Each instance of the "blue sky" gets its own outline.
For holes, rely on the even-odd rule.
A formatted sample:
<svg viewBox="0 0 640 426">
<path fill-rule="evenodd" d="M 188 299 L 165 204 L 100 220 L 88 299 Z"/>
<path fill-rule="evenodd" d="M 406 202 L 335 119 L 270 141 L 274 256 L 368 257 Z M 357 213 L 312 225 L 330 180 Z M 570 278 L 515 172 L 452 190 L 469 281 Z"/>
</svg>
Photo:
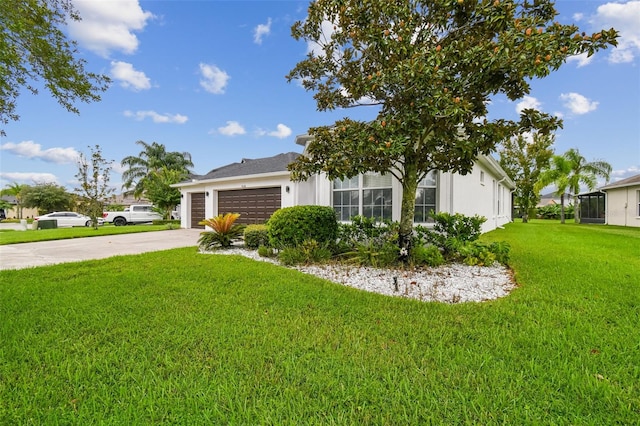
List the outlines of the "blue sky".
<svg viewBox="0 0 640 426">
<path fill-rule="evenodd" d="M 100 145 L 105 158 L 115 161 L 110 183 L 120 191 L 121 181 L 120 159 L 141 152 L 137 140 L 162 143 L 171 151 L 191 152 L 195 173 L 203 174 L 212 169 L 245 158 L 259 158 L 302 149 L 295 144 L 295 136 L 306 133 L 309 127 L 331 123 L 345 116 L 360 119 L 373 119 L 375 111 L 369 107 L 318 113 L 312 95 L 295 82 L 288 83 L 284 77 L 306 54 L 309 46 L 290 37 L 291 24 L 306 17 L 307 1 L 74 1 L 84 20 L 69 26 L 68 34 L 76 40 L 89 70 L 109 75 L 114 81 L 99 103 L 79 104 L 80 116 L 67 112 L 43 89 L 37 97 L 24 92 L 17 103 L 20 120 L 3 127 L 7 134 L 0 139 L 0 188 L 12 183 L 55 182 L 73 190 L 75 183 L 77 153 L 90 154 L 89 146 Z M 574 57 L 558 71 L 543 80 L 533 80 L 531 95 L 515 103 L 498 97 L 492 101 L 491 116 L 515 119 L 519 108 L 532 107 L 564 117 L 564 128 L 556 133 L 555 151 L 559 154 L 576 147 L 587 160 L 605 160 L 613 166 L 613 181 L 640 173 L 640 2 L 560 1 L 556 3 L 561 23 L 576 23 L 586 32 L 613 27 L 621 32 L 620 46 L 587 57 Z"/>
</svg>

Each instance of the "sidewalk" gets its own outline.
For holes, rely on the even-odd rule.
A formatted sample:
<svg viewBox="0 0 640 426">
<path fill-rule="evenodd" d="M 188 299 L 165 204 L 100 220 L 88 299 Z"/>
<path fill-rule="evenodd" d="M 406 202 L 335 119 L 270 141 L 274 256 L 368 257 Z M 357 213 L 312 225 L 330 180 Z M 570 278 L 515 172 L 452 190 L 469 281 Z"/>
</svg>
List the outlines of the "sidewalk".
<svg viewBox="0 0 640 426">
<path fill-rule="evenodd" d="M 179 229 L 173 230 L 137 233 L 61 240 L 5 245 L 0 245 L 0 270 L 24 268 L 87 260 L 108 258 L 113 256 L 135 254 L 184 247 L 192 247 L 196 250 L 200 229 Z"/>
</svg>

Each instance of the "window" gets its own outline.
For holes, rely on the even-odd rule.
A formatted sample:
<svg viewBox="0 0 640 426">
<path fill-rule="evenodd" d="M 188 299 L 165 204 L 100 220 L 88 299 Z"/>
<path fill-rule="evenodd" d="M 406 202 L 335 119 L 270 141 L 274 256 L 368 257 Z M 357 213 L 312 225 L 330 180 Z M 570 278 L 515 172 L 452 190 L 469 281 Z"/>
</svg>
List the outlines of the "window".
<svg viewBox="0 0 640 426">
<path fill-rule="evenodd" d="M 359 177 L 357 176 L 347 180 L 334 180 L 333 187 L 333 206 L 339 221 L 349 221 L 351 217 L 359 214 Z"/>
<path fill-rule="evenodd" d="M 392 190 L 391 185 L 392 179 L 390 174 L 382 175 L 375 173 L 368 173 L 346 180 L 334 180 L 333 187 L 333 206 L 340 221 L 348 221 L 354 216 L 359 215 L 380 220 L 388 219 L 391 220 L 392 216 Z"/>
<path fill-rule="evenodd" d="M 480 171 L 480 181 L 481 185 L 484 185 L 485 181 L 485 175 L 484 171 Z"/>
<path fill-rule="evenodd" d="M 418 183 L 418 187 L 416 193 L 415 210 L 414 223 L 432 223 L 434 219 L 430 217 L 430 213 L 436 211 L 436 200 L 437 178 L 437 172 L 433 171 Z"/>
</svg>

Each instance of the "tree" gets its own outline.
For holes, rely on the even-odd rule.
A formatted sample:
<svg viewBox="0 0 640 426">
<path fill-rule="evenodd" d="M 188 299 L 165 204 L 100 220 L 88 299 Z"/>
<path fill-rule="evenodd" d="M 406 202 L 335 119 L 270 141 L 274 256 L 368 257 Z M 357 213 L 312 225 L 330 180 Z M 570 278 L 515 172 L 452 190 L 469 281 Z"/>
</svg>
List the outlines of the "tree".
<svg viewBox="0 0 640 426">
<path fill-rule="evenodd" d="M 144 148 L 138 156 L 127 156 L 121 162 L 121 166 L 129 168 L 121 174 L 124 181 L 123 188 L 128 189 L 134 188 L 132 192 L 135 197 L 141 197 L 147 190 L 147 185 L 151 175 L 156 172 L 164 168 L 171 170 L 175 170 L 188 174 L 190 168 L 194 166 L 191 160 L 191 155 L 187 152 L 167 152 L 165 146 L 156 142 L 149 144 L 139 139 L 136 143 Z"/>
<path fill-rule="evenodd" d="M 109 181 L 111 169 L 111 161 L 106 161 L 102 155 L 102 151 L 99 145 L 95 145 L 91 150 L 91 156 L 90 161 L 84 154 L 80 154 L 78 161 L 78 172 L 76 175 L 80 186 L 74 190 L 80 197 L 80 208 L 82 212 L 88 215 L 91 219 L 94 229 L 98 229 L 98 218 L 102 216 L 105 202 L 109 196 L 113 193 L 114 189 L 109 186 Z"/>
<path fill-rule="evenodd" d="M 363 106 L 378 106 L 377 118 L 371 121 L 361 121 L 345 118 L 331 125 L 311 128 L 308 133 L 313 137 L 306 152 L 290 165 L 293 179 L 303 180 L 319 172 L 326 172 L 329 179 L 344 179 L 369 171 L 392 174 L 402 185 L 402 197 L 399 244 L 401 248 L 410 248 L 417 183 L 432 170 L 465 174 L 470 172 L 478 155 L 491 153 L 498 142 L 520 133 L 537 129 L 542 134 L 547 134 L 562 124 L 558 119 L 531 109 L 524 110 L 518 122 L 501 119 L 487 120 L 488 104 L 493 95 L 503 94 L 512 101 L 530 93 L 529 79 L 544 77 L 561 66 L 569 56 L 585 53 L 591 55 L 598 50 L 616 44 L 617 32 L 613 29 L 582 36 L 577 26 L 560 24 L 553 21 L 557 13 L 551 0 L 524 1 L 506 0 L 479 1 L 423 0 L 404 2 L 364 0 L 316 0 L 309 5 L 307 18 L 292 25 L 292 37 L 310 42 L 314 48 L 287 76 L 288 81 L 297 80 L 308 90 L 312 91 L 320 111 Z"/>
<path fill-rule="evenodd" d="M 565 223 L 564 200 L 564 195 L 568 189 L 575 200 L 577 195 L 580 191 L 581 185 L 585 185 L 591 192 L 596 187 L 597 181 L 597 177 L 604 177 L 608 183 L 612 168 L 610 164 L 601 160 L 596 160 L 592 162 L 587 162 L 577 149 L 572 148 L 560 156 L 553 156 L 551 162 L 551 167 L 541 173 L 536 186 L 539 189 L 552 184 L 556 185 L 556 192 L 561 198 L 561 223 Z M 576 222 L 579 222 L 579 208 L 574 208 L 574 217 Z"/>
<path fill-rule="evenodd" d="M 179 189 L 170 187 L 170 185 L 180 182 L 188 177 L 188 173 L 183 170 L 168 169 L 166 166 L 159 170 L 151 172 L 146 183 L 146 194 L 149 199 L 161 212 L 165 219 L 171 219 L 171 213 L 180 202 L 181 196 Z"/>
<path fill-rule="evenodd" d="M 23 190 L 22 194 L 24 207 L 33 208 L 37 208 L 40 214 L 45 214 L 51 212 L 71 209 L 72 201 L 72 195 L 63 187 L 54 183 L 38 183 Z"/>
<path fill-rule="evenodd" d="M 67 110 L 76 113 L 80 112 L 73 104 L 78 100 L 83 102 L 100 101 L 99 92 L 106 90 L 110 81 L 108 77 L 89 72 L 84 69 L 86 61 L 77 57 L 76 41 L 68 40 L 63 30 L 68 18 L 77 21 L 81 19 L 73 7 L 71 0 L 3 0 L 0 10 L 0 43 L 2 54 L 0 58 L 0 123 L 6 123 L 20 119 L 15 109 L 21 87 L 26 87 L 32 94 L 37 94 L 38 90 L 35 83 L 40 79 L 44 80 L 45 85 L 53 97 Z M 0 135 L 5 135 L 4 130 L 0 130 Z"/>
<path fill-rule="evenodd" d="M 535 186 L 542 171 L 548 168 L 553 152 L 552 146 L 555 138 L 552 134 L 544 135 L 537 133 L 533 133 L 530 138 L 523 135 L 518 135 L 506 140 L 499 151 L 500 165 L 514 182 L 516 186 L 514 193 L 516 205 L 521 209 L 523 222 L 527 224 L 530 209 L 536 206 L 540 198 L 539 192 Z"/>
<path fill-rule="evenodd" d="M 16 201 L 16 211 L 18 219 L 22 219 L 23 211 L 23 191 L 30 186 L 25 184 L 21 184 L 14 182 L 5 188 L 0 191 L 0 195 L 8 195 L 14 197 Z"/>
</svg>

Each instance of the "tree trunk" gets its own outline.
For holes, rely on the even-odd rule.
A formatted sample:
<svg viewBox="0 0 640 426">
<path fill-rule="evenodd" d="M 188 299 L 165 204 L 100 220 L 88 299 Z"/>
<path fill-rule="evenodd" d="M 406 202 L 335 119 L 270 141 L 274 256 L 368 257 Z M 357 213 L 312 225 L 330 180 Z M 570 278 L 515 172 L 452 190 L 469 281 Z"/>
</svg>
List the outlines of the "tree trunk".
<svg viewBox="0 0 640 426">
<path fill-rule="evenodd" d="M 565 216 L 564 197 L 564 193 L 562 193 L 561 196 L 560 201 L 561 199 L 561 210 L 560 214 L 561 220 L 561 224 L 564 224 L 565 222 Z"/>
<path fill-rule="evenodd" d="M 401 214 L 399 232 L 399 237 L 400 259 L 407 260 L 412 251 L 413 231 L 413 225 L 415 213 L 415 200 L 417 188 L 417 164 L 405 164 L 404 173 L 404 178 L 402 182 L 402 191 Z"/>
</svg>

